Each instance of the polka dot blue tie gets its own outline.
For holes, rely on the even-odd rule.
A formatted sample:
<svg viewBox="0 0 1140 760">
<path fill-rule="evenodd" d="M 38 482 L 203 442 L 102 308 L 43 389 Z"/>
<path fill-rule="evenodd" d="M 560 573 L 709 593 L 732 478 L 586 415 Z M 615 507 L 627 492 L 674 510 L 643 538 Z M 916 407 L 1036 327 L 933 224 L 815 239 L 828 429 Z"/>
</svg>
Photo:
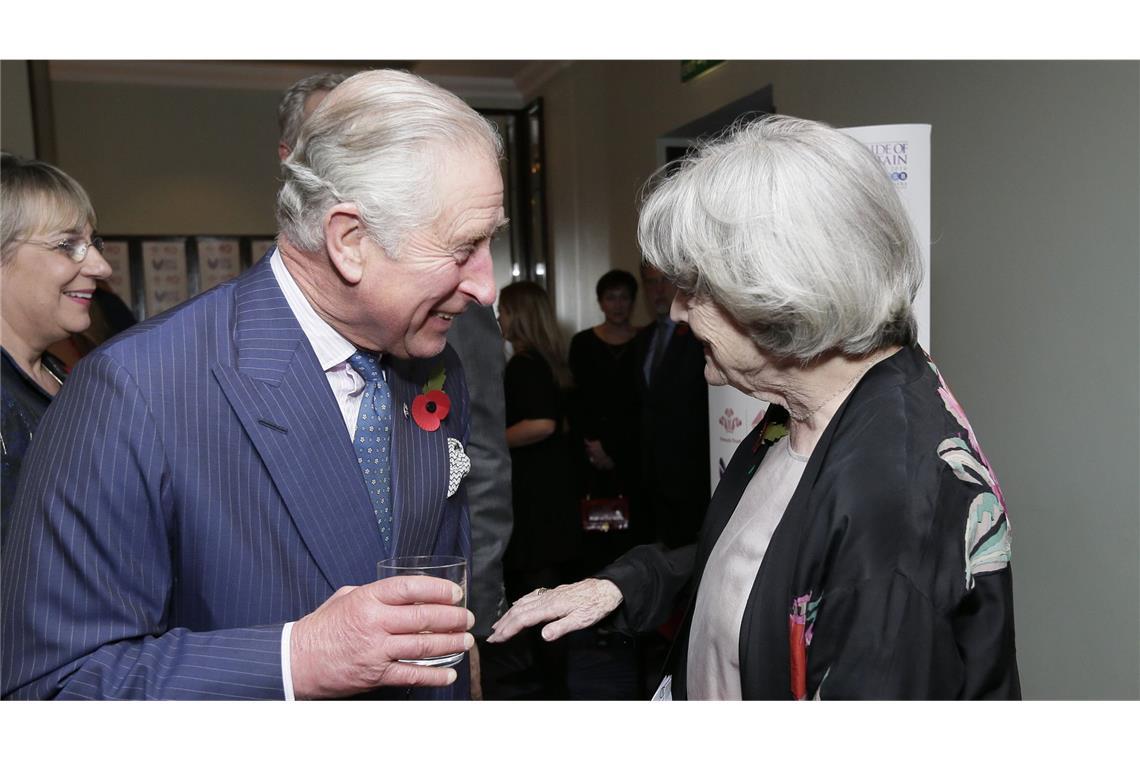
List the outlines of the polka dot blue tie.
<svg viewBox="0 0 1140 760">
<path fill-rule="evenodd" d="M 354 446 L 386 550 L 390 547 L 392 530 L 390 446 L 391 448 L 392 404 L 391 393 L 380 368 L 378 359 L 375 355 L 358 351 L 349 358 L 349 364 L 366 381 L 357 420 Z"/>
</svg>

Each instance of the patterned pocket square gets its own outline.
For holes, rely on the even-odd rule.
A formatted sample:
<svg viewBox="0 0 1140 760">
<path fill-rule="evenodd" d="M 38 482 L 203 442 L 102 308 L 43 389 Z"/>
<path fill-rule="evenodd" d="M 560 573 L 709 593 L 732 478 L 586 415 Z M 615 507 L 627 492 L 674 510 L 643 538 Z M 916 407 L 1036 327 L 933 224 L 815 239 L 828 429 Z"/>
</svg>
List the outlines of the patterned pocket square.
<svg viewBox="0 0 1140 760">
<path fill-rule="evenodd" d="M 449 457 L 449 482 L 447 495 L 448 499 L 456 493 L 463 478 L 470 472 L 471 466 L 470 459 L 466 454 L 460 441 L 453 438 L 447 438 Z"/>
</svg>

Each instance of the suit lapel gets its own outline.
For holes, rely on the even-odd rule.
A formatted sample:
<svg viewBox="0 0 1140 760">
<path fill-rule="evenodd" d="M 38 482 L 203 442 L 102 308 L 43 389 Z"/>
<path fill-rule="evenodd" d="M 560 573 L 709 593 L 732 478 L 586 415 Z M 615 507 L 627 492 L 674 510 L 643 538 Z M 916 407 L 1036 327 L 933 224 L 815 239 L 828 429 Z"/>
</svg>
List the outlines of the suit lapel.
<svg viewBox="0 0 1140 760">
<path fill-rule="evenodd" d="M 415 362 L 393 359 L 386 361 L 389 385 L 393 398 L 392 490 L 394 516 L 393 555 L 431 553 L 446 506 L 449 464 L 446 440 L 450 424 L 455 419 L 450 415 L 436 431 L 428 431 L 420 428 L 411 415 L 413 402 L 432 372 L 442 363 L 441 359 Z"/>
<path fill-rule="evenodd" d="M 313 558 L 332 588 L 375 580 L 375 562 L 384 555 L 382 543 L 352 445 L 331 390 L 308 341 L 277 284 L 267 257 L 239 283 L 235 296 L 235 365 L 218 364 L 212 371 L 268 471 L 272 481 Z"/>
</svg>

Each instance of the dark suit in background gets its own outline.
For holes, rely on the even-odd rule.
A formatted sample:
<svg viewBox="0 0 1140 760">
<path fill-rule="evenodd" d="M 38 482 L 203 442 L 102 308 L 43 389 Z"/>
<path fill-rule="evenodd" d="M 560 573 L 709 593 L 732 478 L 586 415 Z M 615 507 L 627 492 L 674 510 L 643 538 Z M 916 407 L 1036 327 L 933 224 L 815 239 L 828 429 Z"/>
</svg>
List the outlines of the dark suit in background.
<svg viewBox="0 0 1140 760">
<path fill-rule="evenodd" d="M 695 541 L 710 499 L 708 420 L 708 387 L 704 375 L 705 362 L 702 345 L 683 324 L 675 327 L 662 356 L 647 380 L 644 368 L 663 322 L 652 322 L 634 339 L 641 417 L 642 487 L 639 502 L 643 526 L 633 525 L 643 543 L 659 541 L 670 547 L 682 546 Z"/>
</svg>

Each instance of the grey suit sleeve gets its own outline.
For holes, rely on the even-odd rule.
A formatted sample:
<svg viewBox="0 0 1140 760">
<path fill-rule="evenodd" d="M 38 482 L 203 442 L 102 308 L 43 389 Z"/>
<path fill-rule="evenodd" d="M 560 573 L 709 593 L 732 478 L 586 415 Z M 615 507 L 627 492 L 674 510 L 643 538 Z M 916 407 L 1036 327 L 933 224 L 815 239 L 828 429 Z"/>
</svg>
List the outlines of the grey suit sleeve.
<svg viewBox="0 0 1140 760">
<path fill-rule="evenodd" d="M 504 353 L 501 333 L 491 307 L 471 306 L 453 323 L 448 340 L 459 355 L 469 387 L 471 419 L 468 453 L 471 460 L 471 472 L 465 480 L 471 519 L 472 549 L 472 566 L 469 581 L 469 606 L 477 618 L 472 633 L 480 638 L 490 634 L 490 626 L 504 610 L 502 557 L 510 537 L 513 523 L 511 499 L 511 461 L 505 438 L 505 408 L 503 390 Z"/>
</svg>

